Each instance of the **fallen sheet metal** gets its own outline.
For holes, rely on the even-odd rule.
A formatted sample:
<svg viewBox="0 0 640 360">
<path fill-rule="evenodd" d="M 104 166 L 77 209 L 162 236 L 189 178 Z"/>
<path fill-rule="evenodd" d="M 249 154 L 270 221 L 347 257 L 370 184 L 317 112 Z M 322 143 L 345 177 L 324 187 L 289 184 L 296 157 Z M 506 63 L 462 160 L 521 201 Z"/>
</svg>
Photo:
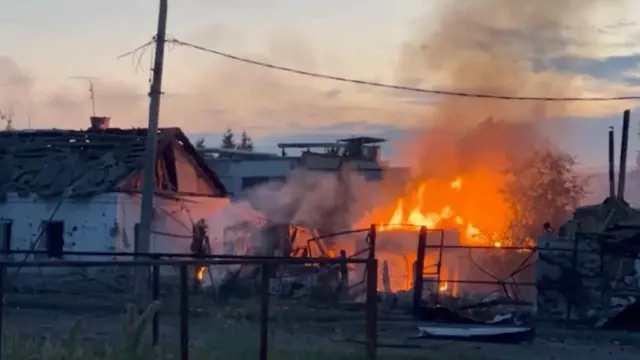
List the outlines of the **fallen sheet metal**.
<svg viewBox="0 0 640 360">
<path fill-rule="evenodd" d="M 621 307 L 602 317 L 595 325 L 596 328 L 610 330 L 619 330 L 636 332 L 640 332 L 640 303 L 637 299 L 633 298 L 632 302 L 626 306 Z"/>
<path fill-rule="evenodd" d="M 418 325 L 419 334 L 421 338 L 425 338 L 445 340 L 477 341 L 482 342 L 505 343 L 522 343 L 532 340 L 535 336 L 535 328 L 528 326 L 519 326 L 515 325 L 509 326 L 504 325 L 482 324 L 424 323 Z"/>
</svg>

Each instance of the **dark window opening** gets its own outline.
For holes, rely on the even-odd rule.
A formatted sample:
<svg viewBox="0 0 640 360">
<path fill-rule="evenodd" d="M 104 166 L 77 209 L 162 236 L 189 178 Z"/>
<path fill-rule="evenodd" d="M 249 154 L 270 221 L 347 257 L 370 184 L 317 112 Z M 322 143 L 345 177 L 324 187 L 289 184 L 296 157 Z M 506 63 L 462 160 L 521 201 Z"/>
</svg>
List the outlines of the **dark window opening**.
<svg viewBox="0 0 640 360">
<path fill-rule="evenodd" d="M 12 228 L 13 222 L 9 220 L 0 220 L 0 253 L 3 255 L 8 255 L 11 250 L 12 234 Z"/>
<path fill-rule="evenodd" d="M 43 223 L 43 233 L 45 249 L 49 258 L 56 258 L 60 259 L 63 257 L 64 241 L 64 221 L 47 221 Z"/>
<path fill-rule="evenodd" d="M 246 190 L 253 187 L 271 182 L 278 181 L 284 181 L 284 177 L 243 177 L 241 181 L 243 181 L 241 185 L 243 190 Z"/>
<path fill-rule="evenodd" d="M 162 190 L 178 191 L 178 175 L 176 167 L 176 159 L 173 146 L 169 146 L 163 151 L 162 155 L 162 159 L 164 162 L 164 166 L 166 170 L 166 178 L 162 182 Z"/>
</svg>

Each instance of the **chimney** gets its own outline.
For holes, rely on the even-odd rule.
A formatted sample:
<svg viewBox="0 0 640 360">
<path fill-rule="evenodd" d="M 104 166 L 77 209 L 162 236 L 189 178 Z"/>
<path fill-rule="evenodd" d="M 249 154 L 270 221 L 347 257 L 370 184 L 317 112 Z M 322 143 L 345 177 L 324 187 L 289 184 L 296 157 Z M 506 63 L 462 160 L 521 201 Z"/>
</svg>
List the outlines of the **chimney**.
<svg viewBox="0 0 640 360">
<path fill-rule="evenodd" d="M 90 119 L 90 130 L 104 130 L 109 128 L 110 126 L 110 117 L 98 116 L 91 116 Z"/>
</svg>

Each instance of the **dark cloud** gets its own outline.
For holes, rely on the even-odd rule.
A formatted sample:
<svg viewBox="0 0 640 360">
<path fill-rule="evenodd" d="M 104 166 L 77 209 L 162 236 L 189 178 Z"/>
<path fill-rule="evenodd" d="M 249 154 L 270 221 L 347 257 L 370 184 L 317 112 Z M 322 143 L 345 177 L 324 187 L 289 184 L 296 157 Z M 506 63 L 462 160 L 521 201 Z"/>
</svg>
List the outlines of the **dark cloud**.
<svg viewBox="0 0 640 360">
<path fill-rule="evenodd" d="M 634 86 L 640 86 L 640 76 L 633 76 L 629 75 L 631 76 L 625 76 L 623 77 L 623 81 L 628 84 Z"/>
<path fill-rule="evenodd" d="M 630 71 L 640 70 L 640 54 L 635 53 L 633 54 L 618 56 L 614 56 L 603 58 L 594 58 L 571 56 L 566 56 L 554 58 L 547 61 L 546 66 L 550 67 L 559 71 L 587 75 L 602 79 L 614 81 L 637 82 L 638 79 L 628 75 Z"/>
<path fill-rule="evenodd" d="M 33 117 L 35 120 L 33 126 L 42 128 L 51 127 L 74 128 L 86 128 L 89 123 L 88 118 L 93 112 L 89 91 L 85 88 L 66 86 L 49 93 L 45 94 L 44 98 L 40 100 L 37 112 Z M 148 108 L 148 101 L 145 94 L 126 84 L 100 80 L 94 80 L 96 115 L 112 116 L 112 126 L 124 128 L 146 126 L 146 112 Z"/>
<path fill-rule="evenodd" d="M 325 96 L 329 99 L 335 99 L 339 97 L 342 94 L 342 90 L 340 89 L 335 88 L 325 92 Z"/>
<path fill-rule="evenodd" d="M 0 111 L 11 114 L 14 120 L 14 126 L 20 126 L 16 120 L 21 114 L 21 107 L 25 98 L 34 86 L 34 81 L 30 74 L 19 65 L 13 58 L 4 55 L 0 55 Z M 2 123 L 0 126 L 4 126 Z"/>
<path fill-rule="evenodd" d="M 12 58 L 7 56 L 0 56 L 0 86 L 4 87 L 23 88 L 27 88 L 33 85 L 33 80 L 31 76 L 24 70 L 20 67 L 18 63 Z"/>
</svg>

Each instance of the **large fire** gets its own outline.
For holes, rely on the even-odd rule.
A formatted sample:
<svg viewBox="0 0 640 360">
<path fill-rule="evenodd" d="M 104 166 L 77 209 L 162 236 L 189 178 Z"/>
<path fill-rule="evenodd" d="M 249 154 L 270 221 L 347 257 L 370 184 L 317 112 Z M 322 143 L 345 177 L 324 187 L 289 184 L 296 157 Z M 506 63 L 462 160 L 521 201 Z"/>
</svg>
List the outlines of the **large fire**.
<svg viewBox="0 0 640 360">
<path fill-rule="evenodd" d="M 438 229 L 448 229 L 457 231 L 459 245 L 470 246 L 490 246 L 498 248 L 503 247 L 503 240 L 494 234 L 503 233 L 506 227 L 505 202 L 496 190 L 499 186 L 493 177 L 489 180 L 486 175 L 476 175 L 472 181 L 470 191 L 465 191 L 466 180 L 462 177 L 454 177 L 446 181 L 436 180 L 423 181 L 418 184 L 415 191 L 410 191 L 409 195 L 397 198 L 391 210 L 383 211 L 379 210 L 359 222 L 358 226 L 364 227 L 368 224 L 379 224 L 378 229 L 381 238 L 403 232 L 417 233 L 421 226 L 431 230 Z M 388 270 L 395 279 L 390 284 L 392 291 L 407 290 L 413 286 L 413 264 L 416 259 L 417 237 L 412 237 L 408 245 L 394 244 L 391 250 L 388 245 L 382 245 L 377 253 L 379 258 L 387 262 Z M 438 288 L 440 292 L 457 295 L 459 289 L 458 284 L 452 281 L 458 280 L 460 270 L 456 261 L 443 261 L 440 268 Z M 429 249 L 425 261 L 425 277 L 437 278 L 438 250 Z M 427 241 L 432 245 L 435 238 L 431 238 Z M 482 225 L 477 226 L 476 221 Z"/>
<path fill-rule="evenodd" d="M 379 231 L 384 231 L 400 229 L 409 230 L 414 230 L 424 226 L 428 229 L 434 229 L 446 226 L 458 229 L 463 236 L 464 244 L 488 245 L 491 244 L 496 247 L 502 247 L 501 241 L 489 241 L 494 237 L 487 234 L 483 233 L 469 221 L 455 211 L 450 204 L 446 204 L 436 211 L 425 211 L 427 200 L 438 197 L 436 194 L 430 196 L 425 192 L 430 182 L 421 182 L 415 194 L 410 198 L 413 205 L 409 212 L 405 211 L 406 202 L 404 197 L 398 198 L 391 216 L 385 221 L 384 217 L 377 215 L 369 218 L 364 222 L 380 223 Z M 463 180 L 460 176 L 449 183 L 449 189 L 459 193 L 463 187 Z M 450 191 L 445 197 L 452 194 Z"/>
<path fill-rule="evenodd" d="M 463 217 L 456 214 L 449 205 L 446 205 L 436 212 L 423 212 L 427 183 L 422 183 L 419 186 L 414 199 L 415 204 L 409 213 L 405 217 L 404 207 L 405 201 L 403 197 L 397 200 L 395 209 L 388 223 L 381 225 L 380 230 L 382 231 L 401 228 L 414 228 L 423 226 L 429 229 L 435 229 L 444 221 L 453 219 L 456 226 L 463 228 L 465 238 L 471 241 L 477 241 L 482 235 L 478 228 L 474 227 L 472 223 L 466 221 Z M 450 188 L 456 191 L 461 191 L 463 183 L 462 178 L 458 177 L 450 183 Z M 500 246 L 500 242 L 495 242 L 494 246 Z"/>
</svg>

